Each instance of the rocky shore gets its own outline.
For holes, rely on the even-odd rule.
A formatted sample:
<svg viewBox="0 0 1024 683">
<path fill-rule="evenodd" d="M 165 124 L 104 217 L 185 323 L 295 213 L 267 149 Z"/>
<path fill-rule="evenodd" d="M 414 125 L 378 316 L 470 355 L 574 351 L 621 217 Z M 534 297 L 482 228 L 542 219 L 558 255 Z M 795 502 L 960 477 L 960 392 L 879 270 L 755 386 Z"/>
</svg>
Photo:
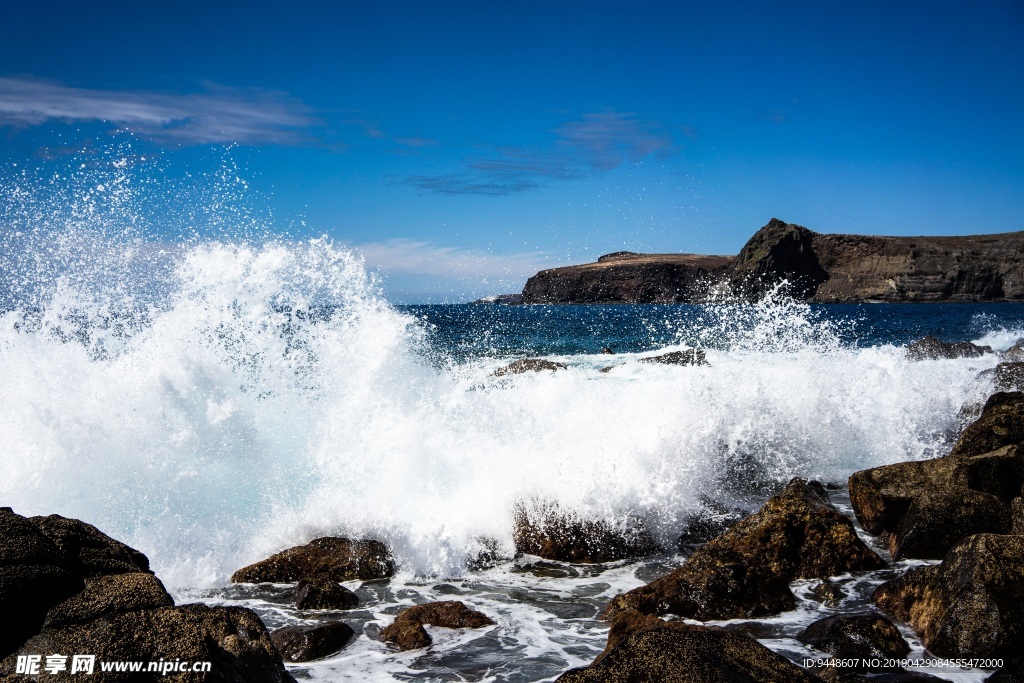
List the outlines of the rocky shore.
<svg viewBox="0 0 1024 683">
<path fill-rule="evenodd" d="M 1024 681 L 1020 645 L 1024 640 L 1024 385 L 1024 366 L 1017 345 L 994 371 L 999 391 L 973 410 L 976 418 L 962 431 L 949 454 L 929 460 L 899 463 L 852 473 L 847 484 L 855 522 L 835 504 L 833 491 L 818 482 L 794 478 L 752 514 L 739 518 L 729 511 L 694 524 L 681 543 L 692 549 L 684 561 L 635 588 L 609 598 L 600 616 L 608 628 L 606 647 L 589 665 L 563 672 L 559 682 L 671 681 L 927 681 L 935 678 L 901 665 L 911 648 L 898 628 L 911 629 L 934 657 L 972 661 L 971 669 L 997 669 L 988 681 Z M 358 581 L 386 587 L 397 569 L 390 548 L 378 540 L 322 537 L 239 569 L 230 579 L 237 584 L 285 584 L 289 601 L 305 613 L 323 615 L 314 622 L 268 629 L 257 614 L 245 608 L 192 604 L 178 605 L 150 569 L 148 557 L 82 521 L 57 516 L 25 517 L 0 507 L 0 683 L 76 679 L 70 662 L 48 657 L 89 653 L 99 681 L 294 681 L 283 665 L 319 660 L 345 650 L 358 634 L 345 615 L 359 609 L 362 598 L 340 583 Z M 638 518 L 616 525 L 581 518 L 550 501 L 526 500 L 514 512 L 516 551 L 569 567 L 626 560 L 663 550 Z M 832 579 L 878 572 L 884 568 L 893 576 L 876 588 L 862 611 L 837 613 L 815 621 L 796 635 L 825 665 L 806 668 L 752 638 L 749 624 L 795 609 L 794 581 L 814 580 L 825 604 L 839 592 Z M 438 629 L 500 631 L 508 626 L 470 599 L 425 601 L 390 613 L 391 621 L 380 630 L 361 632 L 397 652 L 430 649 Z M 100 671 L 103 662 L 210 662 L 210 670 L 139 674 Z M 974 356 L 989 349 L 926 338 L 911 347 L 915 359 Z M 476 568 L 511 562 L 484 538 Z M 906 558 L 921 561 L 904 571 Z"/>
<path fill-rule="evenodd" d="M 595 263 L 544 270 L 527 280 L 520 302 L 527 304 L 643 303 L 691 303 L 704 301 L 724 293 L 746 296 L 759 296 L 785 279 L 792 295 L 810 301 L 828 303 L 875 301 L 902 302 L 967 302 L 1024 300 L 1024 232 L 948 237 L 891 237 L 818 233 L 774 218 L 752 236 L 736 256 L 709 256 L 690 254 L 643 254 L 619 252 L 603 256 Z"/>
</svg>

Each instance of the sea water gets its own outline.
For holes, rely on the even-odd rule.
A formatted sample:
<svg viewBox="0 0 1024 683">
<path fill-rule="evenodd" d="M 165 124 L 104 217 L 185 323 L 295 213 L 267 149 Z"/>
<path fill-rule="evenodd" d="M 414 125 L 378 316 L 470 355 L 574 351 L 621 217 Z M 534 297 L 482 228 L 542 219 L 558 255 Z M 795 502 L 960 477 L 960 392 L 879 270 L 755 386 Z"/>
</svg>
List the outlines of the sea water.
<svg viewBox="0 0 1024 683">
<path fill-rule="evenodd" d="M 990 379 L 978 374 L 999 362 L 994 353 L 969 359 L 910 361 L 905 346 L 925 334 L 1006 349 L 1024 334 L 1024 307 L 1003 304 L 815 306 L 771 294 L 762 301 L 663 306 L 394 306 L 387 302 L 386 284 L 367 271 L 360 255 L 327 239 L 217 238 L 159 241 L 109 221 L 108 186 L 51 225 L 32 217 L 8 184 L 0 293 L 0 503 L 23 515 L 56 514 L 79 518 L 144 552 L 177 599 L 254 608 L 270 627 L 340 618 L 357 629 L 358 638 L 337 656 L 293 668 L 296 676 L 318 680 L 545 680 L 590 661 L 603 647 L 607 628 L 594 618 L 611 597 L 666 573 L 683 559 L 675 540 L 707 505 L 752 510 L 795 475 L 840 484 L 856 469 L 944 455 L 975 407 L 993 391 Z M 290 587 L 232 587 L 227 580 L 234 569 L 325 534 L 380 539 L 392 549 L 399 571 L 392 580 L 349 584 L 363 601 L 353 612 L 316 614 L 290 608 Z M 516 555 L 512 539 L 514 507 L 548 500 L 583 518 L 611 522 L 639 518 L 666 550 L 656 557 L 594 566 L 547 563 Z M 495 619 L 497 627 L 466 631 L 431 630 L 436 642 L 429 650 L 398 654 L 374 636 L 404 606 L 433 599 L 460 599 Z M 892 571 L 841 579 L 848 597 L 831 612 L 811 597 L 810 582 L 797 583 L 798 610 L 755 623 L 736 624 L 792 658 L 808 654 L 792 637 L 816 615 L 866 609 L 868 589 L 891 575 Z M 644 358 L 688 347 L 705 350 L 708 366 L 682 367 L 640 362 Z M 525 356 L 564 363 L 565 370 L 495 376 L 494 370 Z M 469 568 L 485 546 L 509 559 L 483 571 Z M 973 681 L 979 673 L 941 674 Z"/>
</svg>

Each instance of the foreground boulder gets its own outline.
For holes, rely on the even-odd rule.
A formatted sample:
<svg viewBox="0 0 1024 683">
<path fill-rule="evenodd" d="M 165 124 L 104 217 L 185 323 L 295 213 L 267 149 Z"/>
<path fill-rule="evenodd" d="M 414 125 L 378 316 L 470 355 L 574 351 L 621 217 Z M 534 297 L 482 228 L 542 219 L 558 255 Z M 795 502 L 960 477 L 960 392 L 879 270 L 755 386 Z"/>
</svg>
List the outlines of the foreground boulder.
<svg viewBox="0 0 1024 683">
<path fill-rule="evenodd" d="M 966 429 L 949 456 L 925 461 L 899 463 L 854 473 L 849 480 L 851 502 L 859 522 L 870 533 L 883 535 L 894 558 L 941 559 L 961 538 L 978 533 L 1009 533 L 1012 528 L 1012 501 L 1019 496 L 1024 485 L 1024 446 L 1016 445 L 1024 439 L 1024 393 L 996 393 L 987 402 L 980 418 Z"/>
<path fill-rule="evenodd" d="M 578 563 L 598 563 L 648 555 L 658 551 L 658 546 L 638 520 L 629 519 L 619 526 L 605 521 L 583 520 L 551 503 L 517 504 L 514 515 L 514 540 L 517 551 L 551 560 Z"/>
<path fill-rule="evenodd" d="M 326 624 L 290 626 L 275 630 L 271 635 L 272 641 L 285 660 L 292 662 L 304 662 L 324 658 L 341 650 L 354 636 L 354 629 L 341 622 L 331 622 Z"/>
<path fill-rule="evenodd" d="M 788 583 L 800 578 L 823 578 L 848 572 L 875 570 L 885 565 L 884 561 L 862 543 L 850 521 L 832 506 L 823 487 L 817 483 L 794 478 L 782 493 L 770 499 L 757 513 L 746 518 L 693 553 L 683 565 L 668 575 L 613 599 L 605 611 L 604 618 L 611 618 L 620 612 L 634 610 L 648 614 L 672 614 L 702 620 L 757 617 L 792 609 L 796 603 Z"/>
<path fill-rule="evenodd" d="M 400 612 L 393 623 L 380 632 L 381 639 L 393 643 L 402 651 L 430 646 L 432 640 L 424 628 L 425 624 L 448 628 L 479 628 L 496 623 L 481 612 L 469 609 L 462 601 L 442 601 L 418 605 Z"/>
<path fill-rule="evenodd" d="M 24 518 L 8 508 L 0 508 L 0 614 L 4 618 L 0 634 L 0 678 L 15 673 L 18 656 L 93 654 L 98 681 L 101 661 L 209 661 L 212 667 L 209 672 L 103 673 L 103 681 L 140 681 L 285 683 L 291 681 L 261 620 L 250 609 L 186 605 L 177 607 L 159 580 L 150 570 L 146 556 L 83 522 L 58 516 Z"/>
<path fill-rule="evenodd" d="M 358 606 L 359 600 L 355 593 L 335 582 L 318 579 L 299 581 L 295 588 L 294 597 L 296 607 L 303 610 L 347 610 Z"/>
<path fill-rule="evenodd" d="M 556 679 L 559 683 L 620 683 L 650 681 L 670 683 L 811 683 L 819 679 L 746 635 L 702 627 L 683 628 L 655 628 L 630 635 L 594 664 L 584 668 L 571 670 Z"/>
<path fill-rule="evenodd" d="M 684 351 L 676 351 L 656 356 L 638 359 L 641 363 L 651 363 L 686 366 L 693 366 L 708 365 L 706 359 L 704 350 L 700 349 L 688 349 Z"/>
<path fill-rule="evenodd" d="M 375 540 L 353 540 L 336 537 L 325 537 L 316 539 L 305 545 L 291 548 L 276 554 L 267 559 L 239 569 L 230 577 L 233 583 L 291 583 L 303 580 L 323 580 L 337 582 L 352 580 L 370 580 L 389 577 L 394 574 L 394 564 L 389 549 L 382 543 Z"/>
<path fill-rule="evenodd" d="M 911 649 L 895 625 L 883 616 L 876 614 L 849 616 L 832 616 L 814 622 L 797 635 L 797 639 L 820 651 L 829 653 L 838 659 L 848 659 L 860 663 L 872 659 L 899 659 L 905 657 Z"/>
<path fill-rule="evenodd" d="M 878 606 L 898 619 L 909 623 L 921 637 L 928 650 L 937 656 L 955 658 L 1011 658 L 1019 653 L 1020 644 L 1024 641 L 1024 536 L 980 534 L 966 538 L 954 547 L 940 564 L 911 570 L 901 577 L 880 586 L 871 597 Z"/>
<path fill-rule="evenodd" d="M 987 353 L 993 353 L 990 346 L 979 346 L 969 342 L 944 342 L 932 336 L 927 336 L 908 345 L 907 350 L 907 357 L 911 360 L 942 359 L 951 359 L 969 357 L 978 357 Z"/>
<path fill-rule="evenodd" d="M 491 375 L 497 377 L 513 374 L 521 374 L 529 372 L 552 371 L 562 370 L 568 367 L 564 364 L 543 359 L 531 359 L 519 359 L 507 365 L 497 369 Z"/>
</svg>

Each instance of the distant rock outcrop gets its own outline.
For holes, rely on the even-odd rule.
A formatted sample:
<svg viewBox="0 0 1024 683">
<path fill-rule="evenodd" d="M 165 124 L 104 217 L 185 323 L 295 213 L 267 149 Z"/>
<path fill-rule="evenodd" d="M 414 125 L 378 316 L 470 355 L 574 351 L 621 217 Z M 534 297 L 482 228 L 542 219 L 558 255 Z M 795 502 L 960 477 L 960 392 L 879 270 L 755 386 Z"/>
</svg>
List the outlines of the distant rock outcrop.
<svg viewBox="0 0 1024 683">
<path fill-rule="evenodd" d="M 751 237 L 736 257 L 686 254 L 643 254 L 620 252 L 603 256 L 595 263 L 544 270 L 528 280 L 524 288 L 522 302 L 540 304 L 625 303 L 689 303 L 704 300 L 710 292 L 722 289 L 749 296 L 760 296 L 785 280 L 792 295 L 816 302 L 898 301 L 903 302 L 1024 300 L 1024 232 L 946 237 L 895 237 L 818 233 L 774 218 Z"/>
</svg>

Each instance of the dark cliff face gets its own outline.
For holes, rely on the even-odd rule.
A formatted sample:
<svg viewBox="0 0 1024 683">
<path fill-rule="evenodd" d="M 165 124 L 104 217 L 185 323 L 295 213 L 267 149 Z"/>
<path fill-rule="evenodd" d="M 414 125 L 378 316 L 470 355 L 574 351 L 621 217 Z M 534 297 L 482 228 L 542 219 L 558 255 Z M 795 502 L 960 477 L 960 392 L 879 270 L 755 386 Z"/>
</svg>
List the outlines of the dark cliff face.
<svg viewBox="0 0 1024 683">
<path fill-rule="evenodd" d="M 952 237 L 889 237 L 850 235 L 824 235 L 774 218 L 754 234 L 736 257 L 618 252 L 601 257 L 596 263 L 545 270 L 530 278 L 523 291 L 523 303 L 686 303 L 702 301 L 715 287 L 725 287 L 741 295 L 758 296 L 785 280 L 792 295 L 815 302 L 900 301 L 1024 301 L 1024 232 Z"/>
<path fill-rule="evenodd" d="M 733 257 L 685 255 L 647 255 L 620 252 L 601 257 L 597 263 L 545 270 L 530 278 L 523 289 L 523 303 L 686 303 L 700 300 L 712 285 L 723 280 Z"/>
</svg>

